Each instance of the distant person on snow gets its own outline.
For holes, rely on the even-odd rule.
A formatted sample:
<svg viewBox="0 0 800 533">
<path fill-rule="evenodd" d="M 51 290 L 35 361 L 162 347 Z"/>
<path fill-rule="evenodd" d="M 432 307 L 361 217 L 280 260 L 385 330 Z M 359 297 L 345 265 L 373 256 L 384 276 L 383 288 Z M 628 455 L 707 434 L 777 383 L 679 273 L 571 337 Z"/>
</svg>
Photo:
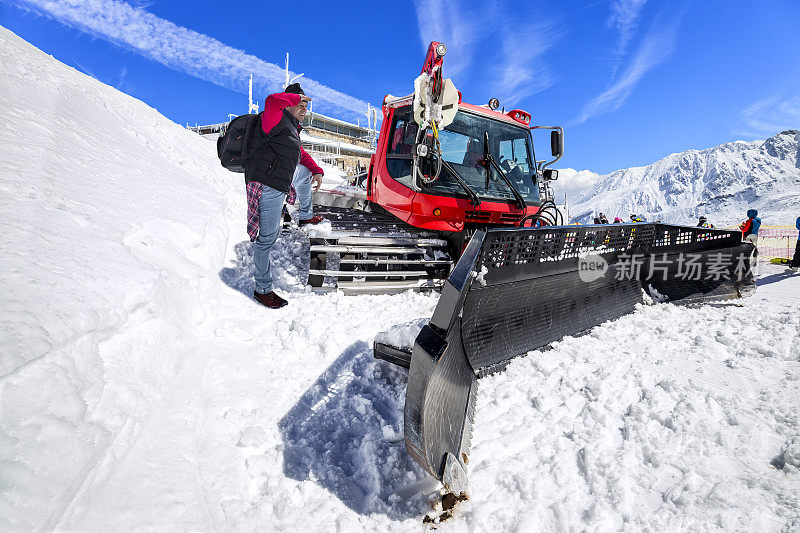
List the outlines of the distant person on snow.
<svg viewBox="0 0 800 533">
<path fill-rule="evenodd" d="M 794 269 L 798 269 L 800 266 L 800 217 L 798 217 L 796 221 L 796 226 L 799 231 L 798 237 L 794 254 L 793 258 L 789 266 Z"/>
<path fill-rule="evenodd" d="M 743 242 L 748 242 L 753 244 L 754 248 L 750 256 L 751 267 L 758 253 L 757 247 L 758 231 L 762 221 L 757 217 L 758 213 L 756 209 L 749 209 L 747 212 L 748 219 L 742 224 L 740 226 L 743 238 Z"/>
<path fill-rule="evenodd" d="M 713 224 L 708 223 L 707 218 L 704 216 L 700 216 L 698 222 L 697 227 L 708 228 L 714 228 Z"/>
<path fill-rule="evenodd" d="M 748 220 L 739 226 L 743 234 L 743 241 L 752 243 L 755 247 L 757 244 L 758 232 L 762 221 L 757 217 L 758 211 L 754 209 L 749 209 L 747 212 Z"/>
<path fill-rule="evenodd" d="M 607 224 L 609 223 L 607 218 L 602 212 L 600 213 L 599 214 L 599 218 L 600 224 Z"/>
<path fill-rule="evenodd" d="M 255 282 L 254 299 L 267 307 L 275 309 L 285 306 L 288 302 L 273 291 L 270 253 L 280 231 L 283 205 L 290 188 L 302 151 L 299 134 L 309 100 L 297 83 L 287 88 L 294 91 L 269 95 L 266 99 L 261 119 L 261 127 L 254 130 L 249 149 L 250 156 L 245 164 L 245 178 L 247 186 L 248 214 L 248 232 L 254 244 L 254 276 Z"/>
</svg>

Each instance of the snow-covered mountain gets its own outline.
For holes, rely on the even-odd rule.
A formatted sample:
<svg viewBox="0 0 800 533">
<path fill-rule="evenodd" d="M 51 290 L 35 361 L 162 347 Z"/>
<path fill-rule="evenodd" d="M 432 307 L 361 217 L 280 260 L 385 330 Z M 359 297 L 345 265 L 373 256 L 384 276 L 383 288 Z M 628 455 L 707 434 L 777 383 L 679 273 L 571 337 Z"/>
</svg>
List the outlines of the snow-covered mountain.
<svg viewBox="0 0 800 533">
<path fill-rule="evenodd" d="M 718 226 L 734 224 L 743 220 L 747 208 L 757 208 L 765 224 L 793 224 L 800 211 L 800 131 L 791 130 L 781 132 L 765 141 L 740 141 L 727 143 L 704 150 L 689 150 L 668 156 L 650 165 L 620 170 L 598 178 L 595 184 L 570 199 L 570 214 L 573 222 L 590 223 L 595 212 L 604 212 L 611 220 L 615 215 L 627 220 L 631 213 L 643 214 L 650 220 L 689 224 L 695 223 L 698 216 L 706 215 Z M 571 173 L 566 171 L 562 179 L 569 180 Z"/>
</svg>

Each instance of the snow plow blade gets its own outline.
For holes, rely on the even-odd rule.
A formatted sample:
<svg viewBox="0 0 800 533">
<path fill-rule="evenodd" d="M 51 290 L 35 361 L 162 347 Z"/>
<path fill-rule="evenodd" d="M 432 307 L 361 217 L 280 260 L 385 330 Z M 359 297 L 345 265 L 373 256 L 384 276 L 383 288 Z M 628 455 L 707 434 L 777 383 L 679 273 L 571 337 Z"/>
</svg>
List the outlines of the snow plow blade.
<svg viewBox="0 0 800 533">
<path fill-rule="evenodd" d="M 408 453 L 447 489 L 457 494 L 466 491 L 468 458 L 478 377 L 501 370 L 511 359 L 630 312 L 643 300 L 643 288 L 659 301 L 695 302 L 744 297 L 755 289 L 749 260 L 754 246 L 741 242 L 740 232 L 644 223 L 619 225 L 549 227 L 530 229 L 490 229 L 477 231 L 446 282 L 433 316 L 416 338 L 411 355 L 404 416 L 405 443 Z"/>
</svg>

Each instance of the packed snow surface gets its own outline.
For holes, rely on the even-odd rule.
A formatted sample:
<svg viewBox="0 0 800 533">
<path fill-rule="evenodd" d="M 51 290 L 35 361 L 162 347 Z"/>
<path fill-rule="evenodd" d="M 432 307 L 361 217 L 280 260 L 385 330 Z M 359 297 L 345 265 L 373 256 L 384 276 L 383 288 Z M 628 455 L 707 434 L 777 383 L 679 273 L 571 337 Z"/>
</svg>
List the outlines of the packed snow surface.
<svg viewBox="0 0 800 533">
<path fill-rule="evenodd" d="M 375 337 L 375 341 L 404 350 L 410 351 L 413 347 L 416 338 L 422 329 L 428 322 L 430 317 L 426 318 L 420 318 L 407 322 L 393 325 L 390 330 L 378 333 Z"/>
<path fill-rule="evenodd" d="M 245 230 L 245 199 L 241 176 L 225 172 L 217 162 L 213 143 L 181 128 L 146 105 L 63 65 L 0 27 L 0 201 L 4 216 L 0 237 L 0 527 L 5 530 L 382 530 L 421 529 L 438 489 L 405 452 L 402 438 L 406 372 L 372 357 L 370 344 L 378 333 L 403 322 L 409 332 L 434 310 L 437 296 L 409 293 L 392 296 L 314 295 L 304 285 L 308 267 L 308 238 L 296 229 L 284 233 L 276 249 L 277 287 L 291 305 L 274 312 L 252 302 L 252 252 Z M 481 380 L 470 464 L 470 500 L 458 504 L 440 530 L 790 530 L 800 527 L 800 337 L 800 277 L 768 265 L 761 273 L 757 295 L 740 303 L 692 307 L 645 305 L 628 315 L 510 363 L 507 372 Z M 410 332 L 394 340 L 407 343 Z"/>
</svg>

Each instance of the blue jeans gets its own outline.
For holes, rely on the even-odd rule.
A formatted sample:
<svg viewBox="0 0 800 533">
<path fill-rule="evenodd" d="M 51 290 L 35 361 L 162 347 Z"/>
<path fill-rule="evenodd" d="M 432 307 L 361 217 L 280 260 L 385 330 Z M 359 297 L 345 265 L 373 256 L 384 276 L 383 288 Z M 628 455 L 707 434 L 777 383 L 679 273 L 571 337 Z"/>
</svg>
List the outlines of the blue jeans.
<svg viewBox="0 0 800 533">
<path fill-rule="evenodd" d="M 260 217 L 259 228 L 259 234 L 254 244 L 254 264 L 255 292 L 264 294 L 272 291 L 272 283 L 270 255 L 270 251 L 276 240 L 281 228 L 282 210 L 285 198 L 285 193 L 280 192 L 265 185 L 262 190 L 259 202 L 259 213 Z"/>
<path fill-rule="evenodd" d="M 303 165 L 298 164 L 293 176 L 293 185 L 297 193 L 298 209 L 298 216 L 300 220 L 307 220 L 313 217 L 311 181 L 312 175 L 311 171 Z"/>
</svg>

